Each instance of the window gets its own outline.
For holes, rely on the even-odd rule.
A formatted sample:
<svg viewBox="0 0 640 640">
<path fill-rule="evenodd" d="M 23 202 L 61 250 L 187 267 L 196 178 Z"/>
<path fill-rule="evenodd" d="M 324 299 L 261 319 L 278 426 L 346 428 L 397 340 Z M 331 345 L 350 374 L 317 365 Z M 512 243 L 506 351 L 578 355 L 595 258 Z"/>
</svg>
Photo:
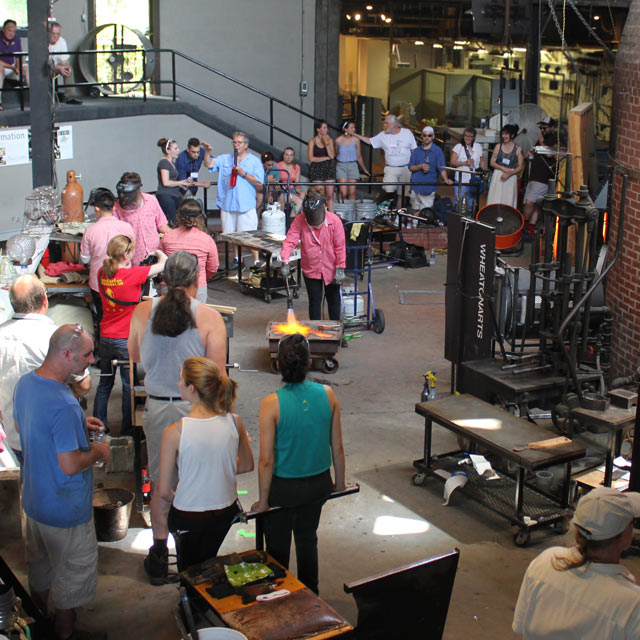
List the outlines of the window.
<svg viewBox="0 0 640 640">
<path fill-rule="evenodd" d="M 27 0 L 0 0 L 0 26 L 7 19 L 14 19 L 19 27 L 26 27 L 28 23 L 27 8 Z"/>
</svg>

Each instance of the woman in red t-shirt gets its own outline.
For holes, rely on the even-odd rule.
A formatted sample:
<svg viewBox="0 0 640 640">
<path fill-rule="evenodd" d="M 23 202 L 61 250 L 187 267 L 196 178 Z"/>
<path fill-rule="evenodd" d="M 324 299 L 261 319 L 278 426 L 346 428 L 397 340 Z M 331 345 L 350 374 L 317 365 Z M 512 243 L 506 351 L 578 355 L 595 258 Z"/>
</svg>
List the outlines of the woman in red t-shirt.
<svg viewBox="0 0 640 640">
<path fill-rule="evenodd" d="M 103 310 L 103 315 L 100 325 L 99 351 L 101 374 L 95 398 L 93 415 L 101 420 L 108 429 L 107 408 L 109 397 L 115 381 L 115 371 L 111 364 L 112 359 L 129 360 L 127 343 L 131 316 L 140 298 L 142 286 L 147 279 L 163 271 L 167 257 L 160 249 L 152 253 L 158 257 L 158 262 L 150 266 L 131 266 L 136 242 L 124 235 L 116 235 L 109 243 L 107 249 L 107 257 L 98 273 L 98 284 Z M 120 436 L 132 435 L 129 371 L 129 366 L 122 366 L 120 370 L 122 385 L 122 418 Z"/>
</svg>

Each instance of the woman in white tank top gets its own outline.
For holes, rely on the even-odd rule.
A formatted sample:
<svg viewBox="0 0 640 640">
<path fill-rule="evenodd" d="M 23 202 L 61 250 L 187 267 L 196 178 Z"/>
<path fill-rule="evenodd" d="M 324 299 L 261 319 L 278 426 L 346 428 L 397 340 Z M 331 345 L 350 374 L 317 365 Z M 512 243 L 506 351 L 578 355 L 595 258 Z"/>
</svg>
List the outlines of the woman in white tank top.
<svg viewBox="0 0 640 640">
<path fill-rule="evenodd" d="M 236 474 L 253 471 L 253 458 L 247 433 L 242 420 L 231 412 L 236 396 L 237 383 L 225 375 L 221 375 L 217 366 L 213 361 L 203 357 L 189 357 L 184 362 L 178 384 L 182 398 L 191 403 L 191 411 L 177 423 L 169 426 L 163 431 L 160 456 L 158 488 L 161 497 L 172 503 L 168 516 L 168 526 L 176 541 L 179 571 L 216 555 L 234 519 L 240 510 L 237 501 Z M 177 486 L 175 482 L 176 469 L 178 474 Z"/>
</svg>

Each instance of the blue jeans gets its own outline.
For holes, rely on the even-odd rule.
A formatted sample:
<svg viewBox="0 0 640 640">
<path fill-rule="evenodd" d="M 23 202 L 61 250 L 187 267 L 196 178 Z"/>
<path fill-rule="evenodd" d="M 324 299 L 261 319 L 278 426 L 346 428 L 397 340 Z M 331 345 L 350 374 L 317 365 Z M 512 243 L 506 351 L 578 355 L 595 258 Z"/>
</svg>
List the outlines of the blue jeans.
<svg viewBox="0 0 640 640">
<path fill-rule="evenodd" d="M 477 196 L 478 190 L 474 187 L 466 185 L 461 187 L 456 185 L 454 188 L 456 204 L 455 202 L 456 211 L 458 210 L 460 194 L 460 189 L 462 192 L 462 196 L 466 198 L 467 206 L 468 216 L 472 215 L 473 206 Z"/>
<path fill-rule="evenodd" d="M 108 401 L 115 381 L 115 371 L 112 367 L 111 360 L 115 359 L 129 361 L 129 355 L 127 345 L 127 339 L 100 338 L 99 348 L 101 375 L 95 397 L 93 415 L 104 423 L 108 429 L 107 412 Z M 121 435 L 133 435 L 131 416 L 131 394 L 129 376 L 129 365 L 119 367 L 122 384 L 122 412 Z"/>
</svg>

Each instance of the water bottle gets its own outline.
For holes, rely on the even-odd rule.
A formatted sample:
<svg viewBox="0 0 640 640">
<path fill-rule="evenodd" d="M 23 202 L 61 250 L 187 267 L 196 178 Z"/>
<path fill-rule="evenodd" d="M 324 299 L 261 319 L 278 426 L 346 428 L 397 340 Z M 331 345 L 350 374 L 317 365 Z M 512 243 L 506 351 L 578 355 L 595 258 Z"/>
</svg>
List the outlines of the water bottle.
<svg viewBox="0 0 640 640">
<path fill-rule="evenodd" d="M 94 432 L 93 443 L 103 443 L 107 441 L 107 437 L 106 430 L 103 426 L 96 432 Z M 99 460 L 95 462 L 95 467 L 104 467 L 104 460 Z"/>
<path fill-rule="evenodd" d="M 430 370 L 423 374 L 424 380 L 425 380 L 423 388 L 421 395 L 421 402 L 424 402 L 437 399 L 436 389 L 435 391 L 437 379 L 434 373 Z"/>
<path fill-rule="evenodd" d="M 429 266 L 433 266 L 435 263 L 436 256 L 434 247 L 432 248 L 430 252 L 429 259 Z"/>
</svg>

